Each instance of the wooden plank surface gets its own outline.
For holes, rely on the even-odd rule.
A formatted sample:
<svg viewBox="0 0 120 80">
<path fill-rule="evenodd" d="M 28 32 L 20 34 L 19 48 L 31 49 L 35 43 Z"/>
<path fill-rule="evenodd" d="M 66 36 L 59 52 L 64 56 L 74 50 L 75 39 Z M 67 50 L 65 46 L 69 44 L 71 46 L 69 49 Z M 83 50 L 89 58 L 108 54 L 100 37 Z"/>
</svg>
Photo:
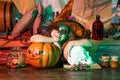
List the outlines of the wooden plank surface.
<svg viewBox="0 0 120 80">
<path fill-rule="evenodd" d="M 20 40 L 10 40 L 0 39 L 0 48 L 10 47 L 19 46 L 23 47 L 27 47 L 29 45 L 26 45 L 20 42 Z"/>
</svg>

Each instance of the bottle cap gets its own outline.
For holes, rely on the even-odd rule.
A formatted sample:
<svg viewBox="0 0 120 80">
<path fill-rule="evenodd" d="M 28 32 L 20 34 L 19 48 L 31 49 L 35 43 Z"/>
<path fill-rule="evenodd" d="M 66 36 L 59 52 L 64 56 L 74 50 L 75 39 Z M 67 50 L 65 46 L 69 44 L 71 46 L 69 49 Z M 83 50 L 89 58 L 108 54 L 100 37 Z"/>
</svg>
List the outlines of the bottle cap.
<svg viewBox="0 0 120 80">
<path fill-rule="evenodd" d="M 100 17 L 100 15 L 96 15 L 96 18 L 99 19 Z"/>
</svg>

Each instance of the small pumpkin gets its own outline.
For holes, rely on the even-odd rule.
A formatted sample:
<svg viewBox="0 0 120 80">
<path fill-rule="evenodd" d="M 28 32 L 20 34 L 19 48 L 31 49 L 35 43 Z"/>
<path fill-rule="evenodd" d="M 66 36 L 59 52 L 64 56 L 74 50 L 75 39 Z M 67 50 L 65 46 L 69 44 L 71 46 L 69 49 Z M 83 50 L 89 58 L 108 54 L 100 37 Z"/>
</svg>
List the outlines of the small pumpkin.
<svg viewBox="0 0 120 80">
<path fill-rule="evenodd" d="M 29 64 L 33 66 L 33 67 L 40 68 L 47 68 L 54 67 L 57 62 L 59 61 L 60 57 L 60 52 L 58 47 L 53 44 L 48 43 L 44 43 L 36 42 L 37 43 L 33 43 L 28 47 L 27 52 L 27 57 Z"/>
</svg>

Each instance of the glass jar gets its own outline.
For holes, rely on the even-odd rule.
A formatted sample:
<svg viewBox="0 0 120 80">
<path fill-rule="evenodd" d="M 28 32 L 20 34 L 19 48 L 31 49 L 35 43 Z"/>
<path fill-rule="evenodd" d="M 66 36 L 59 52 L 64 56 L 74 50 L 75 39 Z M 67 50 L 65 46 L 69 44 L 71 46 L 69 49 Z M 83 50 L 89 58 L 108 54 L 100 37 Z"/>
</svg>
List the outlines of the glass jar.
<svg viewBox="0 0 120 80">
<path fill-rule="evenodd" d="M 21 47 L 12 47 L 10 50 L 10 52 L 7 56 L 7 66 L 11 68 L 19 68 L 25 66 L 25 54 L 23 52 Z"/>
<path fill-rule="evenodd" d="M 110 66 L 110 58 L 109 54 L 103 54 L 101 57 L 101 67 L 104 67 L 105 68 Z"/>
<path fill-rule="evenodd" d="M 118 68 L 119 66 L 119 56 L 111 56 L 110 67 L 113 68 Z"/>
</svg>

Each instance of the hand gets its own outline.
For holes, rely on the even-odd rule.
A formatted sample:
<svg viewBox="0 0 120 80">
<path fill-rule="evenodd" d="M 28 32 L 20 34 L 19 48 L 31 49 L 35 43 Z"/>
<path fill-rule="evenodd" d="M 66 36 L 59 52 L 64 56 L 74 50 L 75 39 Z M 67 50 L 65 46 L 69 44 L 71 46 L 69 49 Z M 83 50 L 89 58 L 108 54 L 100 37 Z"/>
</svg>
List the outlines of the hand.
<svg viewBox="0 0 120 80">
<path fill-rule="evenodd" d="M 71 48 L 72 48 L 73 44 L 73 41 L 71 41 L 67 42 L 67 43 L 63 45 L 63 54 L 65 59 L 67 59 L 69 53 Z"/>
<path fill-rule="evenodd" d="M 62 49 L 63 49 L 64 58 L 67 59 L 68 53 L 69 55 L 70 49 L 74 46 L 79 46 L 88 47 L 92 47 L 93 45 L 93 43 L 89 40 L 85 39 L 81 39 L 79 40 L 74 40 L 70 41 L 63 45 Z"/>
</svg>

